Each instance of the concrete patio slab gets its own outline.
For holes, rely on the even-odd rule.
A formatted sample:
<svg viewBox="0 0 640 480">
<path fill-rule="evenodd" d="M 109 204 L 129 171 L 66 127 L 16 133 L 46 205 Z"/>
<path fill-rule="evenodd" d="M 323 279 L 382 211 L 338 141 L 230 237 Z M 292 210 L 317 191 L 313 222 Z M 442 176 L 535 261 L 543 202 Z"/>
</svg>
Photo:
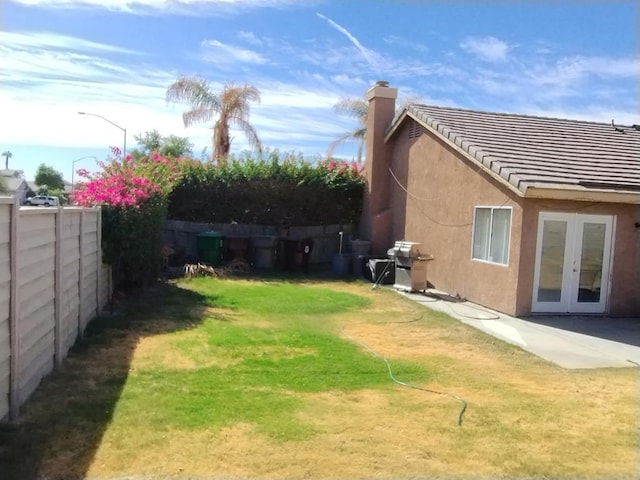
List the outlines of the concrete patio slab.
<svg viewBox="0 0 640 480">
<path fill-rule="evenodd" d="M 502 340 L 520 347 L 529 352 L 564 368 L 571 369 L 620 367 L 640 367 L 640 319 L 614 318 L 599 316 L 536 316 L 528 318 L 520 318 L 512 317 L 467 301 L 457 299 L 433 290 L 422 292 L 398 292 L 422 306 L 446 313 L 464 323 Z"/>
</svg>

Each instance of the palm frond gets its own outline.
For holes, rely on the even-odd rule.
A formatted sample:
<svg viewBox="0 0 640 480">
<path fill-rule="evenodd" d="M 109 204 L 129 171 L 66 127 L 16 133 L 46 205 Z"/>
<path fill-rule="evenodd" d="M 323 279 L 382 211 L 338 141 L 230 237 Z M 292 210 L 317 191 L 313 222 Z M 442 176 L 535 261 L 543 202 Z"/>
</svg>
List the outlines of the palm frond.
<svg viewBox="0 0 640 480">
<path fill-rule="evenodd" d="M 368 103 L 364 99 L 348 97 L 342 99 L 337 103 L 333 107 L 336 113 L 346 115 L 358 119 L 362 124 L 366 123 L 368 108 Z"/>
<path fill-rule="evenodd" d="M 257 133 L 252 125 L 243 118 L 233 116 L 235 117 L 230 118 L 231 123 L 234 124 L 242 130 L 252 148 L 258 153 L 260 159 L 262 155 L 262 146 L 261 142 L 258 137 Z"/>
<path fill-rule="evenodd" d="M 351 132 L 346 132 L 342 134 L 335 140 L 330 144 L 327 150 L 327 158 L 333 157 L 333 154 L 337 148 L 339 146 L 346 141 L 358 138 L 354 136 L 355 131 Z"/>
<path fill-rule="evenodd" d="M 192 108 L 192 110 L 202 110 L 209 109 L 215 111 L 220 110 L 220 102 L 217 96 L 211 90 L 207 81 L 199 77 L 181 77 L 170 85 L 166 92 L 166 101 L 170 103 L 188 103 Z"/>
<path fill-rule="evenodd" d="M 395 113 L 397 117 L 412 104 L 418 104 L 422 102 L 422 97 L 418 95 L 408 95 L 410 96 L 405 96 L 399 99 L 396 106 Z"/>
<path fill-rule="evenodd" d="M 186 127 L 199 123 L 209 122 L 214 116 L 216 112 L 211 109 L 193 109 L 183 113 L 183 122 Z"/>
<path fill-rule="evenodd" d="M 237 86 L 233 84 L 227 84 L 220 96 L 220 102 L 222 106 L 221 115 L 228 117 L 238 117 L 248 121 L 250 111 L 250 102 L 260 103 L 260 92 L 254 87 L 246 85 L 242 86 Z"/>
<path fill-rule="evenodd" d="M 327 153 L 328 157 L 332 156 L 338 145 L 348 140 L 354 140 L 358 141 L 358 146 L 357 159 L 360 163 L 366 135 L 366 128 L 368 108 L 368 102 L 361 98 L 346 97 L 342 99 L 335 104 L 333 108 L 339 114 L 347 115 L 358 120 L 358 125 L 353 131 L 346 132 L 341 135 L 333 142 L 329 146 Z"/>
</svg>

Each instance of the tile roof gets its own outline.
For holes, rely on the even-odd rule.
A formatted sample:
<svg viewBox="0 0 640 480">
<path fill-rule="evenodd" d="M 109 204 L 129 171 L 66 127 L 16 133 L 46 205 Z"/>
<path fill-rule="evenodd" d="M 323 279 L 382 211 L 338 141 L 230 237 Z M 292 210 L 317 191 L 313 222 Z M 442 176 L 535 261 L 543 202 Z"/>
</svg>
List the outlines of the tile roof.
<svg viewBox="0 0 640 480">
<path fill-rule="evenodd" d="M 638 197 L 633 203 L 640 203 L 640 126 L 626 127 L 611 124 L 501 113 L 494 113 L 442 107 L 412 104 L 406 109 L 406 114 L 424 126 L 435 131 L 526 196 L 528 188 L 545 188 L 588 191 L 592 190 L 637 193 Z M 407 116 L 401 115 L 397 120 L 399 124 Z"/>
</svg>

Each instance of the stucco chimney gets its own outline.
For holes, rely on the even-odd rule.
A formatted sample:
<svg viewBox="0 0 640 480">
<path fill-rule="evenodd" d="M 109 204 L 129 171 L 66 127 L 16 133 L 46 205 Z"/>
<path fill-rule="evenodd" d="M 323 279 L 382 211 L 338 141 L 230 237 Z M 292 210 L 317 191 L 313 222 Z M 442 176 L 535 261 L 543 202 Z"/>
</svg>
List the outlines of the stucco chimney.
<svg viewBox="0 0 640 480">
<path fill-rule="evenodd" d="M 384 139 L 386 130 L 393 120 L 395 112 L 395 101 L 397 97 L 397 88 L 389 88 L 387 81 L 379 81 L 365 93 L 368 104 L 366 131 L 365 158 L 365 175 L 366 183 L 363 204 L 363 210 L 360 225 L 360 238 L 370 240 L 372 253 L 376 255 L 383 254 L 391 245 L 391 213 L 389 209 L 389 160 Z"/>
</svg>

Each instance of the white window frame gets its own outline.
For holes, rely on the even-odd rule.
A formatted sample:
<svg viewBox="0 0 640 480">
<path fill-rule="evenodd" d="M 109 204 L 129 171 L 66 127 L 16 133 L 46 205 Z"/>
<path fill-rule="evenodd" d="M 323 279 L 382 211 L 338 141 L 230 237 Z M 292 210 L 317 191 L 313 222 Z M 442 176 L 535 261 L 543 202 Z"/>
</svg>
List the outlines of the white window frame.
<svg viewBox="0 0 640 480">
<path fill-rule="evenodd" d="M 493 265 L 508 266 L 510 257 L 510 250 L 511 234 L 513 219 L 513 208 L 509 206 L 475 206 L 473 214 L 472 230 L 471 249 L 470 256 L 473 261 L 488 263 Z M 476 225 L 477 211 L 481 209 L 490 209 L 489 232 L 489 242 L 487 250 L 489 253 L 491 250 L 491 240 L 493 235 L 494 213 L 495 210 L 509 210 L 509 226 L 508 237 L 506 243 L 507 250 L 506 255 L 506 263 L 498 262 L 487 259 L 474 257 L 474 250 L 476 231 Z"/>
</svg>

